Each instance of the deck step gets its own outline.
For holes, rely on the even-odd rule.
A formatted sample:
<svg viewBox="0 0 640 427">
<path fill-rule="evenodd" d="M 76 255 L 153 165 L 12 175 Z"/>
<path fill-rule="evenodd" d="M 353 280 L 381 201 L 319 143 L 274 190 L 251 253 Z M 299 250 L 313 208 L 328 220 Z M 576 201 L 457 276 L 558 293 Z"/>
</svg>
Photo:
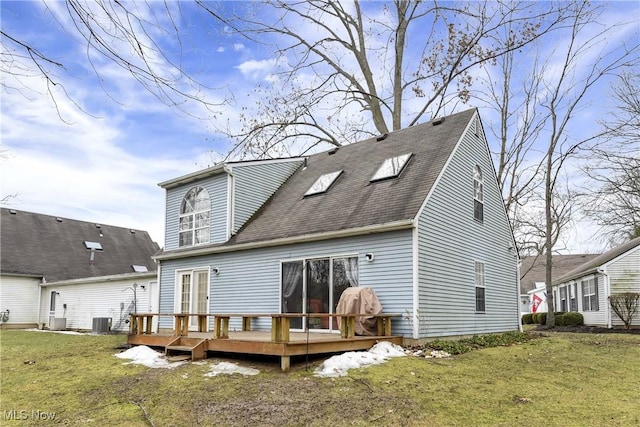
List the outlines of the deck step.
<svg viewBox="0 0 640 427">
<path fill-rule="evenodd" d="M 172 357 L 185 356 L 193 361 L 195 360 L 204 359 L 206 356 L 206 345 L 207 339 L 197 338 L 178 337 L 165 346 L 165 354 L 168 358 Z"/>
</svg>

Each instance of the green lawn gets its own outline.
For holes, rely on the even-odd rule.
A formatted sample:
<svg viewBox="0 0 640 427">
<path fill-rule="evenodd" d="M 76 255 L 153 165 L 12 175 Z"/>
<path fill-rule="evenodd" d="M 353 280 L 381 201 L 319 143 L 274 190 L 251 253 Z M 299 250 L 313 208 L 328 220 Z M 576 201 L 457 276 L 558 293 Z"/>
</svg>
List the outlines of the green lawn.
<svg viewBox="0 0 640 427">
<path fill-rule="evenodd" d="M 123 364 L 123 360 L 113 357 L 117 346 L 126 342 L 126 336 L 81 336 L 10 330 L 0 332 L 0 425 L 8 425 L 185 426 L 471 426 L 485 425 L 628 426 L 640 425 L 640 335 L 549 333 L 544 337 L 508 347 L 485 348 L 446 359 L 396 358 L 382 365 L 349 371 L 349 376 L 335 379 L 313 377 L 313 369 L 321 360 L 313 361 L 308 371 L 300 360 L 289 374 L 279 373 L 277 361 L 234 360 L 242 365 L 259 369 L 260 375 L 244 377 L 240 375 L 205 377 L 208 365 L 189 364 L 170 370 Z M 44 422 L 53 412 L 55 419 Z M 16 422 L 10 418 L 25 418 Z M 212 363 L 221 359 L 208 359 Z"/>
</svg>

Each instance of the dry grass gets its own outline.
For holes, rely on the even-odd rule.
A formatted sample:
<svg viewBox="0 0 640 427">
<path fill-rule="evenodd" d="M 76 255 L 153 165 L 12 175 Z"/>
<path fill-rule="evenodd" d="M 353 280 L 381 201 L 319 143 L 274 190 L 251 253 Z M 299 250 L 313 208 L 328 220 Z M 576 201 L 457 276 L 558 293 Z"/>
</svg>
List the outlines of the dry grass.
<svg viewBox="0 0 640 427">
<path fill-rule="evenodd" d="M 294 365 L 294 372 L 281 374 L 275 361 L 235 360 L 241 365 L 260 369 L 261 375 L 204 377 L 207 366 L 188 364 L 170 371 L 123 364 L 114 356 L 116 346 L 127 341 L 125 336 L 75 336 L 22 331 L 1 331 L 0 367 L 2 379 L 0 402 L 2 425 L 11 424 L 6 417 L 12 412 L 29 415 L 20 425 L 43 425 L 32 417 L 32 411 L 55 412 L 55 422 L 67 425 L 186 426 L 382 426 L 555 425 L 559 426 L 610 425 L 631 426 L 640 424 L 637 399 L 640 385 L 637 375 L 640 370 L 640 335 L 549 333 L 539 339 L 515 346 L 484 349 L 447 359 L 398 358 L 379 366 L 352 371 L 347 377 L 332 379 L 314 377 L 312 369 L 306 371 L 304 361 Z M 316 359 L 311 368 L 321 363 Z"/>
</svg>

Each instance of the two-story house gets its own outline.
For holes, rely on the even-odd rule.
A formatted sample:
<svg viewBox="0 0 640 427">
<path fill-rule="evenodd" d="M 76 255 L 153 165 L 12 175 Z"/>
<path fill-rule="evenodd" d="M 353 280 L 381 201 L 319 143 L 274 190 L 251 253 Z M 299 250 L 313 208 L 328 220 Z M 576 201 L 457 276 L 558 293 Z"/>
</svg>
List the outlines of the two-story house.
<svg viewBox="0 0 640 427">
<path fill-rule="evenodd" d="M 159 303 L 160 313 L 334 313 L 342 292 L 350 286 L 372 287 L 386 312 L 405 313 L 402 319 L 393 320 L 393 333 L 409 339 L 476 334 L 514 330 L 519 328 L 517 254 L 479 114 L 473 109 L 307 157 L 224 163 L 158 184 L 166 190 L 166 222 L 165 249 L 158 254 L 160 290 Z M 292 319 L 292 330 L 335 331 L 335 322 L 311 322 L 304 318 Z M 160 319 L 160 332 L 174 328 L 172 317 Z M 261 319 L 256 328 L 270 329 L 269 319 Z"/>
</svg>

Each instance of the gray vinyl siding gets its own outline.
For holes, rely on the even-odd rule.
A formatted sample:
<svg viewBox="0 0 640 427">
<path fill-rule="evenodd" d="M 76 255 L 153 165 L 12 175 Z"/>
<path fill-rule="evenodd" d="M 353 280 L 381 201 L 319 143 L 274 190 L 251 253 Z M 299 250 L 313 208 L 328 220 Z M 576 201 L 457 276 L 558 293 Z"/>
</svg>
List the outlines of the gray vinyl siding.
<svg viewBox="0 0 640 427">
<path fill-rule="evenodd" d="M 418 221 L 418 256 L 419 300 L 418 313 L 421 337 L 453 336 L 514 330 L 519 327 L 518 310 L 519 298 L 517 286 L 517 264 L 513 240 L 487 147 L 480 130 L 478 137 L 471 131 L 467 131 L 432 193 Z M 477 163 L 483 171 L 484 193 L 484 222 L 474 220 L 474 206 L 473 169 Z M 486 312 L 480 313 L 475 311 L 475 262 L 484 262 Z"/>
<path fill-rule="evenodd" d="M 274 193 L 297 169 L 302 163 L 302 161 L 291 161 L 273 163 L 240 165 L 234 167 L 232 172 L 234 176 L 234 220 L 232 233 L 238 231 L 244 224 Z"/>
<path fill-rule="evenodd" d="M 211 275 L 209 312 L 246 312 L 275 313 L 280 312 L 280 261 L 358 254 L 360 286 L 368 286 L 374 289 L 382 304 L 385 312 L 403 314 L 412 308 L 412 230 L 400 231 L 314 242 L 210 255 L 186 259 L 161 261 L 160 312 L 169 313 L 174 312 L 174 300 L 176 271 L 183 269 L 217 267 L 220 271 L 219 275 Z M 396 318 L 393 324 L 393 334 L 411 335 L 411 325 L 404 318 Z M 262 318 L 257 328 L 270 329 L 270 319 Z M 164 318 L 160 325 L 163 329 L 172 327 L 172 319 Z M 374 253 L 375 259 L 372 263 L 365 260 L 365 253 Z M 230 328 L 240 328 L 240 319 L 233 319 Z"/>
<path fill-rule="evenodd" d="M 165 244 L 165 250 L 171 250 L 179 248 L 179 234 L 178 230 L 180 210 L 182 201 L 185 196 L 190 189 L 196 186 L 200 186 L 207 189 L 211 201 L 210 228 L 210 243 L 218 243 L 226 241 L 227 237 L 227 191 L 227 181 L 228 177 L 226 173 L 222 173 L 207 178 L 197 182 L 184 185 L 173 188 L 167 189 L 166 193 Z"/>
</svg>

